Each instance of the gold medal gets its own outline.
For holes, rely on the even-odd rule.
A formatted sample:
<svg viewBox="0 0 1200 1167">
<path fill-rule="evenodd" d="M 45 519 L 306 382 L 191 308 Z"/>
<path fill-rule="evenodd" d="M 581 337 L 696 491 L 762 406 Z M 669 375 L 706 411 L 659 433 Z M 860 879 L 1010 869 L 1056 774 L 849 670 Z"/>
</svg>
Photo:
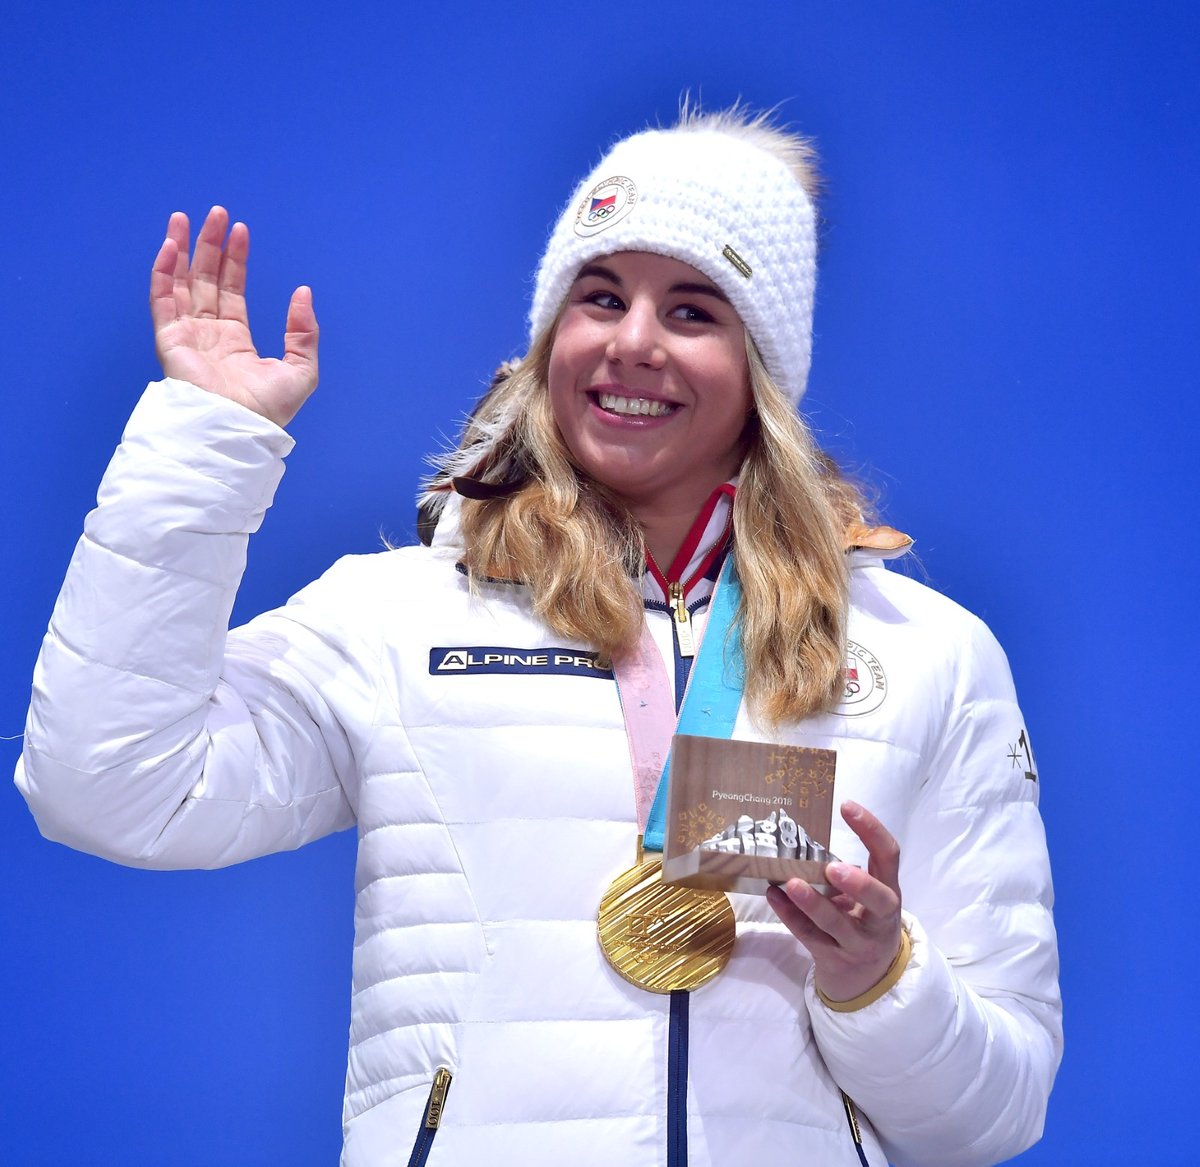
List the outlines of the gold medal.
<svg viewBox="0 0 1200 1167">
<path fill-rule="evenodd" d="M 599 942 L 606 958 L 619 975 L 637 987 L 658 993 L 695 989 L 713 979 L 728 962 L 736 937 L 733 909 L 724 893 L 665 885 L 661 878 L 661 860 L 655 857 L 624 872 L 611 883 L 601 901 L 598 916 Z"/>
</svg>

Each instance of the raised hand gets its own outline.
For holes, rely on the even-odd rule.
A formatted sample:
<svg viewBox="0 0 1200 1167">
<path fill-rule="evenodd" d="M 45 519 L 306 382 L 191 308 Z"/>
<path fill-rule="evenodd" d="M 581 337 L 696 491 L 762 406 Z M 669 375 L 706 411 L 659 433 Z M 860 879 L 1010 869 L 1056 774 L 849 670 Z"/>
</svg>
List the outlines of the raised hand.
<svg viewBox="0 0 1200 1167">
<path fill-rule="evenodd" d="M 151 268 L 150 305 L 158 357 L 167 376 L 186 380 L 205 390 L 238 402 L 283 427 L 291 420 L 318 383 L 318 330 L 309 287 L 301 286 L 293 293 L 288 307 L 283 359 L 260 357 L 254 345 L 247 316 L 245 294 L 249 231 L 244 223 L 236 222 L 225 239 L 229 218 L 224 208 L 215 205 L 208 213 L 198 235 L 189 266 L 189 225 L 187 215 L 176 211 L 170 218 L 165 239 Z"/>
<path fill-rule="evenodd" d="M 883 980 L 898 952 L 901 939 L 901 898 L 899 884 L 899 847 L 894 838 L 871 812 L 849 800 L 842 807 L 843 818 L 865 845 L 869 856 L 867 871 L 841 862 L 827 864 L 825 877 L 836 893 L 828 898 L 800 879 L 792 879 L 783 887 L 768 888 L 767 899 L 777 915 L 813 956 L 815 984 L 831 1001 L 849 1001 L 866 992 Z"/>
</svg>

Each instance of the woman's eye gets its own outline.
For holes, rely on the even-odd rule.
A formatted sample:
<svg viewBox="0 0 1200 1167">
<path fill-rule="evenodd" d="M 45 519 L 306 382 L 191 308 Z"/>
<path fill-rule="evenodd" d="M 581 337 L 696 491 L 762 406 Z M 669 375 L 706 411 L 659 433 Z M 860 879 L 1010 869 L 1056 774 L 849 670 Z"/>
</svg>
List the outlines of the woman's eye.
<svg viewBox="0 0 1200 1167">
<path fill-rule="evenodd" d="M 584 298 L 586 302 L 606 309 L 621 310 L 624 306 L 620 298 L 610 291 L 604 290 L 598 290 L 587 294 Z"/>
<path fill-rule="evenodd" d="M 672 315 L 687 322 L 708 323 L 713 321 L 713 316 L 702 308 L 692 304 L 683 304 L 673 310 Z"/>
</svg>

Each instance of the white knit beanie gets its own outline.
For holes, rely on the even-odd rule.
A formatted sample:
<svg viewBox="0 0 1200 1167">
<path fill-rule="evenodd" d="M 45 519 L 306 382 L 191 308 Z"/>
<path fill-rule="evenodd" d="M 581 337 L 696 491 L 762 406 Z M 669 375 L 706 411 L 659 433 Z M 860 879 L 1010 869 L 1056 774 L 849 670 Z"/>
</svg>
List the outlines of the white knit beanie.
<svg viewBox="0 0 1200 1167">
<path fill-rule="evenodd" d="M 750 333 L 774 382 L 794 404 L 803 396 L 810 362 L 816 267 L 816 226 L 814 204 L 784 161 L 735 130 L 701 125 L 641 132 L 617 143 L 578 188 L 557 222 L 539 266 L 530 316 L 531 341 L 551 326 L 581 266 L 599 257 L 625 251 L 645 251 L 678 259 L 701 271 L 723 291 Z"/>
</svg>

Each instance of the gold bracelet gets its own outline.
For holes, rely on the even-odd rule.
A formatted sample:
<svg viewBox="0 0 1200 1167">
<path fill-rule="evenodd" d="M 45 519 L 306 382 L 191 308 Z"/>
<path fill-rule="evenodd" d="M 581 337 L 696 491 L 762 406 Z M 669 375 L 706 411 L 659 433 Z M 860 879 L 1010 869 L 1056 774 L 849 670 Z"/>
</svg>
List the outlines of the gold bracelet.
<svg viewBox="0 0 1200 1167">
<path fill-rule="evenodd" d="M 875 1002 L 891 989 L 901 978 L 910 960 L 912 949 L 911 939 L 907 931 L 902 929 L 898 951 L 881 979 L 873 986 L 861 994 L 851 999 L 842 1001 L 830 999 L 819 987 L 814 985 L 817 994 L 826 1007 L 835 1012 L 846 1013 L 857 1011 Z"/>
</svg>

